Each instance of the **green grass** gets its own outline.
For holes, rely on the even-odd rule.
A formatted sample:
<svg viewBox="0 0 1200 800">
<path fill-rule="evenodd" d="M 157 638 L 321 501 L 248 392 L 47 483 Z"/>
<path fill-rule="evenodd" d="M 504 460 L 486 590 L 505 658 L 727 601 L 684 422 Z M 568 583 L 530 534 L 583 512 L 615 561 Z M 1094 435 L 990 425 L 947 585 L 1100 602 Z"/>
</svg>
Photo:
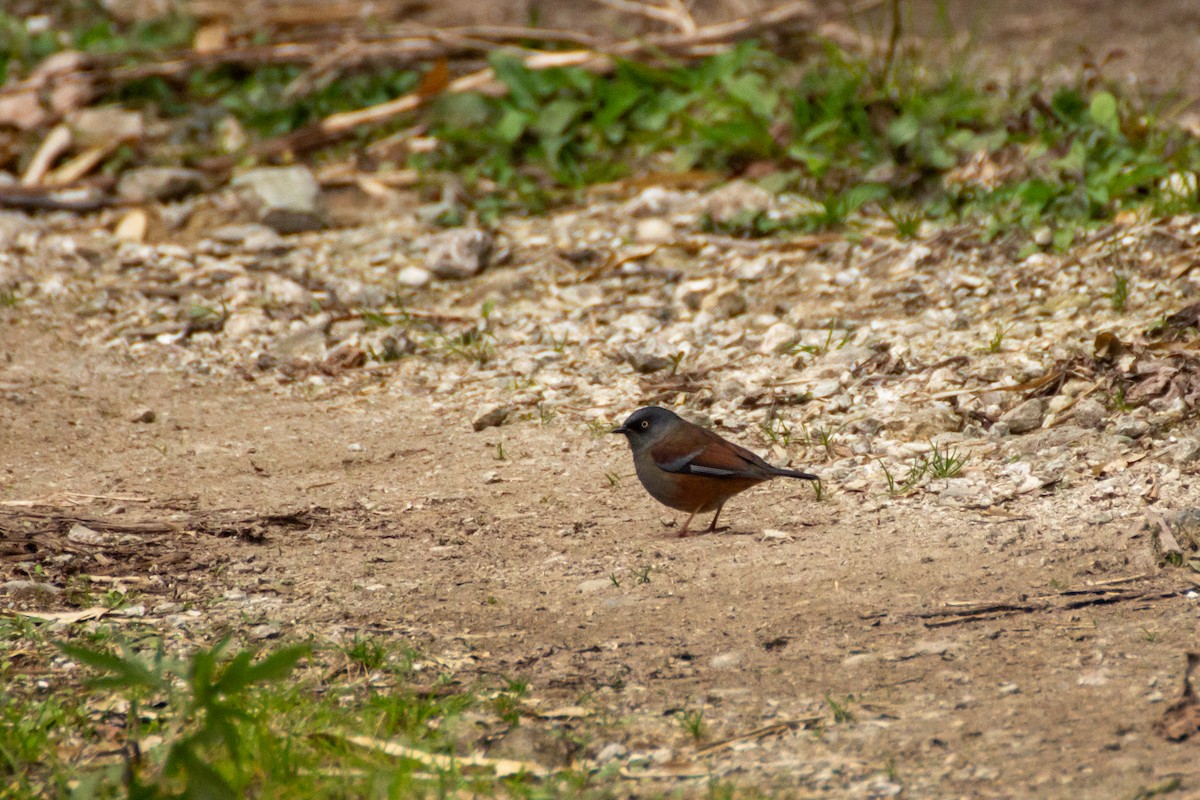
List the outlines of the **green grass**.
<svg viewBox="0 0 1200 800">
<path fill-rule="evenodd" d="M 1126 309 L 1129 291 L 1128 282 L 1128 275 L 1122 271 L 1113 270 L 1113 287 L 1109 297 L 1111 306 L 1114 311 L 1118 313 L 1123 313 Z"/>
<path fill-rule="evenodd" d="M 583 187 L 650 171 L 704 170 L 731 177 L 754 165 L 768 189 L 806 197 L 805 212 L 786 214 L 755 212 L 708 228 L 738 235 L 783 235 L 856 226 L 863 214 L 889 219 L 898 238 L 918 236 L 923 221 L 976 225 L 986 238 L 1019 234 L 1026 253 L 1039 249 L 1028 234 L 1037 229 L 1049 230 L 1048 247 L 1063 250 L 1082 232 L 1135 207 L 1162 215 L 1200 210 L 1193 186 L 1200 163 L 1200 142 L 1180 129 L 1152 103 L 1100 80 L 1050 87 L 1034 82 L 1004 90 L 960 67 L 932 68 L 917 55 L 890 53 L 885 61 L 852 55 L 831 46 L 790 59 L 745 41 L 690 64 L 660 54 L 637 62 L 617 59 L 610 75 L 570 67 L 530 71 L 512 51 L 495 50 L 488 59 L 506 94 L 444 94 L 408 116 L 356 133 L 350 148 L 418 126 L 431 144 L 407 157 L 439 186 L 438 172 L 453 173 L 462 182 L 464 207 L 484 219 L 509 211 L 534 212 L 580 199 Z M 377 104 L 413 90 L 423 69 L 350 69 L 301 93 L 292 84 L 307 68 L 300 64 L 200 68 L 184 82 L 152 78 L 112 85 L 103 101 L 150 109 L 174 126 L 173 151 L 197 158 L 213 147 L 213 128 L 228 114 L 257 139 L 288 134 L 335 112 Z M 31 33 L 21 18 L 0 14 L 0 77 L 27 74 L 40 60 L 68 45 L 94 53 L 118 54 L 134 65 L 189 43 L 196 23 L 178 16 L 123 26 L 101 15 L 81 13 L 52 16 L 50 29 Z M 114 154 L 110 169 L 120 169 L 138 154 Z M 485 350 L 468 350 L 468 356 L 483 361 Z"/>
<path fill-rule="evenodd" d="M 50 645 L 35 624 L 0 619 L 0 678 L 7 688 L 0 696 L 0 785 L 5 796 L 139 797 L 145 798 L 194 797 L 227 798 L 250 796 L 289 798 L 493 796 L 527 798 L 597 798 L 611 795 L 594 776 L 564 768 L 540 778 L 528 775 L 501 776 L 486 765 L 470 768 L 436 758 L 483 753 L 480 730 L 521 725 L 528 685 L 518 679 L 482 680 L 451 689 L 450 676 L 412 670 L 418 654 L 380 638 L 357 638 L 347 646 L 316 648 L 308 644 L 288 645 L 263 654 L 233 648 L 227 640 L 186 652 L 174 652 L 153 635 L 125 641 L 108 634 Z M 329 671 L 329 656 L 389 671 L 395 681 L 379 689 L 353 671 Z M 35 651 L 51 688 L 38 688 L 24 673 L 15 673 L 7 653 Z M 352 735 L 411 748 L 411 755 L 387 755 L 349 740 Z M 79 666 L 64 672 L 65 658 Z"/>
</svg>

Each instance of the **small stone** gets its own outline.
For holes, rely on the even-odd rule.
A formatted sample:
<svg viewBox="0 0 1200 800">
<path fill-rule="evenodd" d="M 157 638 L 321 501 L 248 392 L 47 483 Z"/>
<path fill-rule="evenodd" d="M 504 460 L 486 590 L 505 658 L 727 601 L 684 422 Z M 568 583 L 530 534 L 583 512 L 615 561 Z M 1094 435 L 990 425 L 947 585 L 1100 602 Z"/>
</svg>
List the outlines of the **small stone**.
<svg viewBox="0 0 1200 800">
<path fill-rule="evenodd" d="M 742 180 L 736 180 L 720 187 L 704 197 L 701 212 L 718 225 L 731 223 L 738 219 L 749 217 L 768 211 L 773 206 L 774 198 L 770 193 L 760 187 Z"/>
<path fill-rule="evenodd" d="M 354 278 L 346 278 L 333 282 L 333 288 L 339 302 L 347 306 L 370 309 L 383 307 L 387 303 L 388 291 L 381 286 Z"/>
<path fill-rule="evenodd" d="M 81 107 L 69 116 L 69 125 L 74 135 L 76 144 L 82 147 L 110 147 L 118 143 L 140 140 L 145 135 L 145 121 L 141 112 L 127 110 L 117 105 Z"/>
<path fill-rule="evenodd" d="M 269 330 L 270 322 L 263 310 L 257 307 L 250 307 L 235 311 L 226 319 L 223 329 L 224 335 L 234 340 L 239 340 L 255 334 L 263 333 Z"/>
<path fill-rule="evenodd" d="M 254 627 L 249 631 L 248 638 L 252 641 L 265 641 L 279 638 L 282 633 L 280 626 L 275 623 L 266 623 Z"/>
<path fill-rule="evenodd" d="M 694 311 L 699 309 L 702 302 L 715 286 L 715 282 L 710 278 L 702 278 L 682 282 L 677 285 L 673 294 L 674 301 Z"/>
<path fill-rule="evenodd" d="M 1045 400 L 1041 398 L 1032 398 L 1021 403 L 1001 416 L 1000 421 L 1006 424 L 1010 433 L 1015 434 L 1027 433 L 1041 427 L 1045 411 Z"/>
<path fill-rule="evenodd" d="M 146 212 L 140 209 L 135 209 L 123 215 L 114 230 L 114 236 L 124 241 L 139 243 L 145 241 L 149 222 Z"/>
<path fill-rule="evenodd" d="M 1197 461 L 1200 457 L 1200 441 L 1193 438 L 1182 438 L 1168 450 L 1168 456 L 1175 465 L 1182 466 Z"/>
<path fill-rule="evenodd" d="M 273 305 L 307 307 L 311 305 L 312 296 L 310 292 L 294 280 L 268 271 L 264 277 L 264 287 L 269 303 Z"/>
<path fill-rule="evenodd" d="M 1073 408 L 1073 419 L 1078 426 L 1091 429 L 1099 429 L 1104 426 L 1107 413 L 1105 406 L 1094 398 L 1083 398 L 1077 402 Z"/>
<path fill-rule="evenodd" d="M 640 243 L 658 244 L 672 241 L 675 237 L 675 231 L 672 225 L 662 218 L 646 218 L 638 221 L 634 229 L 633 240 Z"/>
<path fill-rule="evenodd" d="M 591 579 L 580 583 L 577 588 L 580 593 L 594 593 L 605 589 L 613 585 L 612 579 L 604 578 L 602 579 Z"/>
<path fill-rule="evenodd" d="M 491 427 L 499 427 L 506 421 L 512 410 L 510 406 L 500 405 L 492 408 L 475 419 L 472 424 L 474 431 L 479 432 Z"/>
<path fill-rule="evenodd" d="M 131 418 L 132 423 L 149 424 L 155 422 L 157 418 L 156 413 L 152 408 L 145 408 L 135 413 Z"/>
<path fill-rule="evenodd" d="M 432 274 L 427 270 L 420 267 L 410 265 L 401 269 L 397 275 L 397 281 L 402 285 L 415 288 L 419 288 L 424 286 L 429 283 L 432 278 Z"/>
<path fill-rule="evenodd" d="M 109 543 L 109 539 L 104 535 L 80 523 L 75 523 L 70 529 L 67 534 L 67 539 L 73 543 L 91 546 L 103 546 Z"/>
<path fill-rule="evenodd" d="M 288 248 L 286 241 L 273 229 L 265 225 L 257 223 L 247 223 L 222 226 L 214 230 L 211 235 L 214 240 L 227 244 L 239 246 L 248 251 L 261 253 L 276 252 L 285 252 Z"/>
<path fill-rule="evenodd" d="M 779 322 L 770 326 L 764 334 L 759 350 L 764 354 L 771 355 L 781 355 L 789 351 L 800 339 L 799 331 L 787 323 Z"/>
<path fill-rule="evenodd" d="M 664 369 L 672 363 L 673 357 L 677 351 L 672 351 L 671 347 L 661 340 L 651 338 L 637 340 L 625 346 L 621 351 L 622 357 L 638 372 L 648 374 Z"/>
<path fill-rule="evenodd" d="M 999 696 L 1011 696 L 1020 693 L 1020 689 L 1019 686 L 1013 683 L 1006 683 L 1001 685 L 998 689 Z"/>
<path fill-rule="evenodd" d="M 622 759 L 627 755 L 628 751 L 623 745 L 615 742 L 611 742 L 601 748 L 595 757 L 596 762 L 602 764 Z"/>
<path fill-rule="evenodd" d="M 0 584 L 0 594 L 6 594 L 10 595 L 21 594 L 36 594 L 53 595 L 61 593 L 61 589 L 50 584 L 28 580 L 10 580 Z"/>
<path fill-rule="evenodd" d="M 836 379 L 827 379 L 815 383 L 810 386 L 809 391 L 813 398 L 818 399 L 822 399 L 831 397 L 839 393 L 841 389 L 840 381 Z"/>
<path fill-rule="evenodd" d="M 737 652 L 731 652 L 716 655 L 710 661 L 710 666 L 714 669 L 728 669 L 740 665 L 743 656 Z"/>
<path fill-rule="evenodd" d="M 123 199 L 134 203 L 161 202 L 175 200 L 200 190 L 203 185 L 203 174 L 196 170 L 191 169 L 167 167 L 140 167 L 129 170 L 123 174 L 117 185 L 117 194 Z"/>
<path fill-rule="evenodd" d="M 323 317 L 315 323 L 303 326 L 288 335 L 281 338 L 275 344 L 276 354 L 293 357 L 322 359 L 326 354 L 326 329 L 328 325 L 328 317 Z"/>
<path fill-rule="evenodd" d="M 1143 437 L 1149 432 L 1150 426 L 1146 421 L 1127 414 L 1121 416 L 1116 419 L 1113 431 L 1116 435 L 1136 439 Z"/>
<path fill-rule="evenodd" d="M 503 482 L 497 471 L 492 470 L 484 473 L 484 484 L 489 485 Z"/>
<path fill-rule="evenodd" d="M 320 228 L 322 223 L 319 205 L 320 187 L 310 170 L 302 166 L 284 167 L 262 167 L 250 170 L 234 178 L 230 185 L 245 188 L 257 208 L 260 222 L 279 233 L 293 233 Z"/>
<path fill-rule="evenodd" d="M 717 319 L 729 319 L 737 316 L 745 312 L 747 308 L 747 301 L 739 285 L 735 283 L 729 283 L 719 288 L 705 297 L 701 303 L 701 309 L 710 313 Z"/>
<path fill-rule="evenodd" d="M 426 254 L 426 266 L 434 274 L 441 278 L 460 279 L 473 276 L 481 272 L 487 265 L 493 250 L 493 237 L 489 232 L 476 228 L 456 228 L 431 236 Z"/>
</svg>

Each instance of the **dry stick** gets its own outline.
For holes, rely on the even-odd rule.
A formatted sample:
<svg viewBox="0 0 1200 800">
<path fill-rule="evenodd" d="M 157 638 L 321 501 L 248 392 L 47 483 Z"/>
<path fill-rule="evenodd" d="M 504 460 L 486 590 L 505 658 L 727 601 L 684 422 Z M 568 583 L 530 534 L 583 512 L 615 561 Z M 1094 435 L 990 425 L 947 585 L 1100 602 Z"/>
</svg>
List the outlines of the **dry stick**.
<svg viewBox="0 0 1200 800">
<path fill-rule="evenodd" d="M 678 0 L 673 3 L 669 1 L 667 7 L 631 0 L 596 0 L 599 4 L 621 12 L 637 15 L 668 24 L 676 28 L 686 35 L 694 34 L 697 28 L 695 21 Z"/>
<path fill-rule="evenodd" d="M 1174 590 L 1134 592 L 1119 594 L 1100 593 L 1096 596 L 1073 601 L 1060 605 L 1051 602 L 1029 603 L 998 603 L 983 605 L 978 607 L 919 613 L 914 616 L 925 621 L 926 627 L 942 627 L 976 621 L 987 620 L 1018 613 L 1030 613 L 1038 611 L 1068 611 L 1090 606 L 1107 605 L 1132 600 L 1152 600 L 1167 599 L 1179 596 L 1185 592 L 1184 588 Z M 948 619 L 935 619 L 939 617 L 948 617 Z"/>
</svg>

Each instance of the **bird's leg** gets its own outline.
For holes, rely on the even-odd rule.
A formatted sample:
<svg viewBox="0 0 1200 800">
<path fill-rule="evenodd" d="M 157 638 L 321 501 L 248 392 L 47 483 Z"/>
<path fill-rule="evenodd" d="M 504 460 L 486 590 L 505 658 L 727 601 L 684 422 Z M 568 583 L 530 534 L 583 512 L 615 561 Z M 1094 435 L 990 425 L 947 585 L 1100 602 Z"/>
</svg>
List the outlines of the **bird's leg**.
<svg viewBox="0 0 1200 800">
<path fill-rule="evenodd" d="M 723 508 L 723 503 L 718 506 L 713 518 L 708 528 L 708 532 L 713 532 L 717 531 L 717 521 L 721 512 Z"/>
<path fill-rule="evenodd" d="M 698 512 L 698 510 L 692 512 L 682 527 L 677 533 L 676 535 L 681 538 L 688 536 L 690 532 L 689 533 L 688 527 Z"/>
</svg>

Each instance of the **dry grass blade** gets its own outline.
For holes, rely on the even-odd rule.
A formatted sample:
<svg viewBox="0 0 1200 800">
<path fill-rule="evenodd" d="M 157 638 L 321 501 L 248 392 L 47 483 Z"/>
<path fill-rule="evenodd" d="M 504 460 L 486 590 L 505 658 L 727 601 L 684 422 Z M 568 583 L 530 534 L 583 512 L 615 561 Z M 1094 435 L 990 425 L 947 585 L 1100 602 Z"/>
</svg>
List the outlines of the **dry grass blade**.
<svg viewBox="0 0 1200 800">
<path fill-rule="evenodd" d="M 356 735 L 325 734 L 330 738 L 390 756 L 411 760 L 441 771 L 456 769 L 466 770 L 479 769 L 492 772 L 496 777 L 507 777 L 517 775 L 527 775 L 537 777 L 544 777 L 552 773 L 548 770 L 535 762 L 491 758 L 480 755 L 457 757 L 431 753 L 388 740 L 383 740 L 372 737 Z"/>
</svg>

